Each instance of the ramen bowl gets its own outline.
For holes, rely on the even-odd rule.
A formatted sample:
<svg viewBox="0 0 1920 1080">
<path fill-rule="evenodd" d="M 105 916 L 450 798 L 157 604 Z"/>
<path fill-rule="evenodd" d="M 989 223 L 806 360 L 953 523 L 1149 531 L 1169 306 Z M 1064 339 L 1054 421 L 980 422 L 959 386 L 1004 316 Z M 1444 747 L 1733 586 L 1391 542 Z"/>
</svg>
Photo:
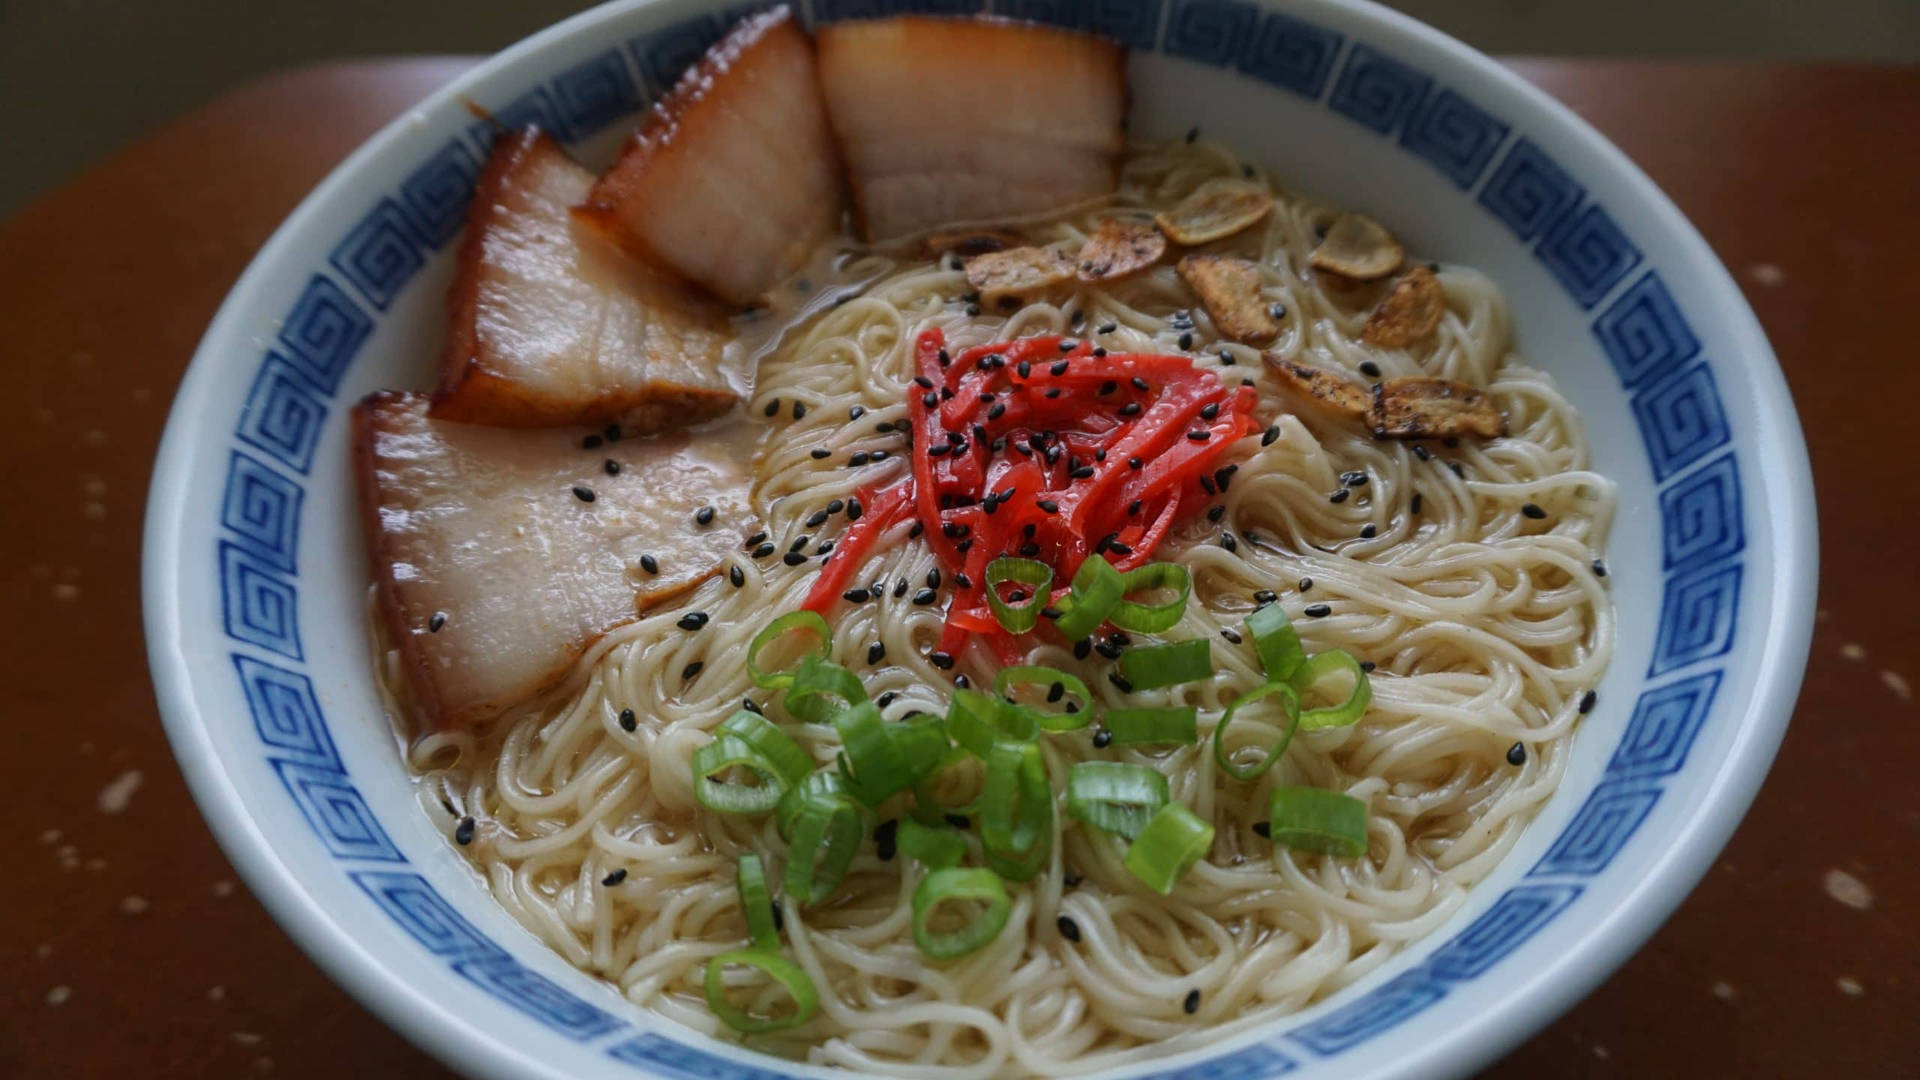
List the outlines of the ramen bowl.
<svg viewBox="0 0 1920 1080">
<path fill-rule="evenodd" d="M 1785 384 L 1754 318 L 1704 241 L 1629 160 L 1569 112 L 1482 55 L 1386 9 L 1318 0 L 1113 0 L 1103 4 L 993 0 L 993 12 L 1092 30 L 1130 45 L 1133 133 L 1166 138 L 1195 127 L 1271 167 L 1288 185 L 1378 217 L 1419 251 L 1485 270 L 1510 298 L 1520 353 L 1550 372 L 1583 415 L 1598 469 L 1619 484 L 1606 564 L 1619 620 L 1616 656 L 1581 727 L 1564 780 L 1510 853 L 1446 923 L 1348 987 L 1298 1013 L 1124 1073 L 1229 1080 L 1274 1076 L 1368 1078 L 1457 1076 L 1496 1057 L 1587 993 L 1646 939 L 1700 878 L 1747 808 L 1779 743 L 1799 686 L 1813 618 L 1814 505 L 1805 451 Z M 634 116 L 715 39 L 735 12 L 692 0 L 638 0 L 597 8 L 524 41 L 457 80 L 368 141 L 311 194 L 256 257 L 212 323 L 176 399 L 156 469 L 146 529 L 144 599 L 151 663 L 168 734 L 208 822 L 248 884 L 315 961 L 384 1019 L 456 1069 L 484 1078 L 831 1076 L 695 1033 L 633 1004 L 566 962 L 510 918 L 419 806 L 372 671 L 365 604 L 367 575 L 349 457 L 351 403 L 375 388 L 430 386 L 454 246 L 490 135 L 469 101 L 510 125 L 538 122 L 592 165 L 604 164 Z M 914 10 L 980 11 L 981 0 L 858 4 L 813 0 L 813 22 Z"/>
</svg>

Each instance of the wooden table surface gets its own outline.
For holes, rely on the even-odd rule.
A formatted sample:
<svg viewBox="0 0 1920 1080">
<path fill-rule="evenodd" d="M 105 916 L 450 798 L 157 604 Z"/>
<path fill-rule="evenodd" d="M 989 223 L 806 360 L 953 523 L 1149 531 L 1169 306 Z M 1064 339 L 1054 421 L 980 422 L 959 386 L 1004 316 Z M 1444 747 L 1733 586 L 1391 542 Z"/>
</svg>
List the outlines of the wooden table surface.
<svg viewBox="0 0 1920 1080">
<path fill-rule="evenodd" d="M 469 58 L 412 58 L 306 68 L 243 87 L 136 143 L 0 224 L 0 329 L 14 403 L 0 432 L 0 552 L 5 554 L 0 692 L 10 733 L 0 758 L 0 864 L 11 868 L 0 902 L 0 1075 L 28 1077 L 433 1077 L 447 1074 L 329 983 L 244 891 L 203 825 L 167 750 L 148 681 L 137 600 L 139 540 L 147 479 L 171 394 L 214 307 L 269 232 L 327 170 L 378 126 L 474 62 Z M 1797 398 L 1816 472 L 1822 541 L 1821 606 L 1803 698 L 1769 780 L 1732 844 L 1668 925 L 1590 998 L 1485 1074 L 1489 1076 L 1911 1077 L 1920 1071 L 1920 721 L 1909 686 L 1920 679 L 1920 580 L 1910 420 L 1876 403 L 1920 390 L 1920 69 L 1523 61 L 1514 66 L 1608 133 L 1674 197 L 1740 281 L 1772 340 Z"/>
</svg>

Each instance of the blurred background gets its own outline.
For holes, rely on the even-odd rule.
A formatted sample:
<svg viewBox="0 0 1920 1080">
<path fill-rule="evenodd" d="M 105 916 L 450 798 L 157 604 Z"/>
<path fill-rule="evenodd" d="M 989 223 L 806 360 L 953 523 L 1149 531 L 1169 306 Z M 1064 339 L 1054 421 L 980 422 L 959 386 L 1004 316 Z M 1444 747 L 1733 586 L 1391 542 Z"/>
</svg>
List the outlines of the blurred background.
<svg viewBox="0 0 1920 1080">
<path fill-rule="evenodd" d="M 9 149 L 9 169 L 0 170 L 0 217 L 157 124 L 258 75 L 323 59 L 398 53 L 489 53 L 590 3 L 561 0 L 162 0 L 0 0 L 0 143 Z M 1920 0 L 1390 0 L 1390 4 L 1493 54 L 1920 62 Z"/>
</svg>

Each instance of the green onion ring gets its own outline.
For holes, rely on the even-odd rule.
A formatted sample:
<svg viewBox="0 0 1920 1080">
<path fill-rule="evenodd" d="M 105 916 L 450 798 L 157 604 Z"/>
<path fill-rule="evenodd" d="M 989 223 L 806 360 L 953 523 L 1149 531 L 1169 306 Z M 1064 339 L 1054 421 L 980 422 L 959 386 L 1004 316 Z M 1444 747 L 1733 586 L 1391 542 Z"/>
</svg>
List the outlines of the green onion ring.
<svg viewBox="0 0 1920 1080">
<path fill-rule="evenodd" d="M 761 651 L 774 640 L 795 629 L 811 630 L 819 640 L 817 650 L 807 655 L 823 660 L 829 654 L 831 643 L 831 628 L 824 618 L 815 612 L 803 609 L 785 614 L 775 619 L 753 637 L 746 653 L 747 671 L 752 681 L 761 688 L 778 689 L 792 685 L 795 676 L 792 670 L 767 672 L 760 669 L 757 662 Z"/>
<path fill-rule="evenodd" d="M 1152 562 L 1122 574 L 1122 598 L 1116 605 L 1108 619 L 1122 630 L 1138 633 L 1159 633 L 1176 625 L 1183 616 L 1191 594 L 1192 582 L 1188 567 L 1174 562 Z M 1173 600 L 1159 604 L 1146 604 L 1125 599 L 1126 595 L 1154 589 L 1172 589 L 1177 595 Z"/>
<path fill-rule="evenodd" d="M 1197 710 L 1192 706 L 1110 709 L 1103 714 L 1101 722 L 1110 735 L 1113 745 L 1170 744 L 1188 744 L 1197 740 Z"/>
<path fill-rule="evenodd" d="M 952 828 L 925 825 L 910 818 L 901 821 L 896 834 L 898 850 L 934 870 L 943 869 L 957 864 L 966 854 L 966 841 L 961 833 Z"/>
<path fill-rule="evenodd" d="M 765 717 L 750 710 L 742 709 L 729 716 L 716 730 L 716 735 L 730 735 L 738 738 L 757 751 L 780 772 L 789 785 L 797 784 L 813 771 L 816 765 L 812 757 L 794 740 Z"/>
<path fill-rule="evenodd" d="M 1104 557 L 1094 554 L 1084 560 L 1072 580 L 1070 594 L 1059 603 L 1061 614 L 1055 622 L 1056 629 L 1070 642 L 1090 636 L 1109 617 L 1123 595 L 1122 577 Z"/>
<path fill-rule="evenodd" d="M 793 716 L 811 723 L 828 723 L 836 711 L 866 702 L 867 696 L 862 681 L 849 670 L 833 662 L 810 656 L 803 659 L 794 674 L 792 683 L 785 696 L 785 707 Z"/>
<path fill-rule="evenodd" d="M 722 735 L 694 752 L 692 762 L 696 800 L 703 806 L 716 812 L 732 814 L 761 814 L 776 808 L 790 784 L 777 766 L 744 740 L 732 735 Z M 719 781 L 714 778 L 729 768 L 738 766 L 759 775 L 762 783 L 757 786 Z"/>
<path fill-rule="evenodd" d="M 1348 671 L 1353 677 L 1353 688 L 1346 699 L 1336 705 L 1305 710 L 1300 717 L 1300 726 L 1308 730 L 1349 725 L 1359 720 L 1371 702 L 1372 696 L 1369 678 L 1357 659 L 1345 650 L 1335 649 L 1316 654 L 1307 660 L 1291 677 L 1290 684 L 1302 697 L 1322 676 L 1335 671 Z"/>
<path fill-rule="evenodd" d="M 1170 802 L 1157 809 L 1123 857 L 1123 865 L 1149 887 L 1162 895 L 1169 894 L 1181 876 L 1210 849 L 1216 830 L 1181 803 Z"/>
<path fill-rule="evenodd" d="M 1038 721 L 1031 711 L 1010 705 L 991 695 L 968 689 L 956 690 L 950 702 L 946 722 L 947 732 L 956 743 L 983 760 L 987 758 L 996 740 L 1005 739 L 1021 742 L 1030 742 L 1038 737 Z"/>
<path fill-rule="evenodd" d="M 818 993 L 811 980 L 799 966 L 778 953 L 759 949 L 748 949 L 725 953 L 710 959 L 705 972 L 705 989 L 708 1006 L 728 1026 L 744 1033 L 764 1033 L 793 1027 L 810 1020 L 818 1008 Z M 724 970 L 729 964 L 756 968 L 780 984 L 792 998 L 795 1006 L 792 1013 L 784 1016 L 758 1017 L 736 1007 L 727 995 L 724 982 Z"/>
<path fill-rule="evenodd" d="M 738 862 L 737 885 L 740 900 L 754 948 L 772 951 L 778 949 L 778 933 L 774 919 L 771 896 L 761 859 L 755 854 L 743 854 Z"/>
<path fill-rule="evenodd" d="M 1014 685 L 1032 685 L 1059 686 L 1059 696 L 1075 698 L 1075 710 L 1055 712 L 1011 702 L 1004 703 L 1027 711 L 1034 717 L 1039 729 L 1050 732 L 1061 732 L 1081 729 L 1090 724 L 1094 699 L 1084 682 L 1072 674 L 1048 666 L 1018 666 L 1003 669 L 997 673 L 994 682 L 994 694 L 1004 699 Z M 1054 696 L 1050 690 L 1049 701 Z"/>
<path fill-rule="evenodd" d="M 1305 651 L 1284 609 L 1278 602 L 1267 604 L 1255 610 L 1246 620 L 1247 628 L 1254 641 L 1256 654 L 1261 661 L 1269 682 L 1283 682 L 1290 678 L 1305 660 Z"/>
<path fill-rule="evenodd" d="M 1067 811 L 1069 816 L 1096 828 L 1134 839 L 1145 826 L 1154 812 L 1169 801 L 1169 787 L 1165 775 L 1145 765 L 1100 761 L 1076 763 L 1068 772 Z"/>
<path fill-rule="evenodd" d="M 980 795 L 978 789 L 971 800 L 958 804 L 947 804 L 940 801 L 935 790 L 940 777 L 950 769 L 981 762 L 980 758 L 964 748 L 952 746 L 935 767 L 914 782 L 915 816 L 929 824 L 941 822 L 947 814 L 971 815 L 977 811 Z M 980 771 L 984 787 L 984 765 Z"/>
<path fill-rule="evenodd" d="M 1031 631 L 1037 623 L 1040 611 L 1048 604 L 1053 576 L 1052 568 L 1036 560 L 1003 556 L 989 563 L 984 573 L 986 598 L 996 620 L 1004 630 L 1016 634 Z M 1028 601 L 1018 605 L 1010 603 L 1000 596 L 998 586 L 1010 582 L 1031 586 L 1032 595 Z"/>
<path fill-rule="evenodd" d="M 1171 643 L 1127 649 L 1119 659 L 1120 674 L 1137 690 L 1157 689 L 1210 678 L 1213 671 L 1209 640 L 1204 637 Z"/>
<path fill-rule="evenodd" d="M 936 960 L 953 959 L 973 952 L 994 940 L 1004 928 L 1010 915 L 1011 902 L 999 876 L 987 869 L 949 867 L 932 871 L 921 881 L 912 898 L 914 939 L 923 953 Z M 932 916 L 939 905 L 949 901 L 977 901 L 985 906 L 976 917 L 960 929 L 936 932 L 932 927 Z"/>
<path fill-rule="evenodd" d="M 1301 723 L 1297 694 L 1287 683 L 1268 683 L 1238 699 L 1229 706 L 1215 727 L 1212 738 L 1215 760 L 1221 769 L 1235 779 L 1246 781 L 1257 779 L 1282 758 Z M 1269 754 L 1256 763 L 1244 766 L 1233 764 L 1226 746 L 1225 735 L 1240 707 L 1276 694 L 1282 694 L 1283 707 L 1289 719 L 1285 732 Z"/>
<path fill-rule="evenodd" d="M 1284 786 L 1274 789 L 1269 798 L 1269 829 L 1273 843 L 1309 852 L 1346 857 L 1362 856 L 1367 850 L 1367 804 L 1347 794 L 1312 787 Z"/>
<path fill-rule="evenodd" d="M 785 874 L 785 892 L 803 905 L 823 900 L 838 887 L 858 849 L 864 833 L 860 812 L 850 799 L 828 797 L 804 801 L 793 822 L 791 848 Z"/>
</svg>

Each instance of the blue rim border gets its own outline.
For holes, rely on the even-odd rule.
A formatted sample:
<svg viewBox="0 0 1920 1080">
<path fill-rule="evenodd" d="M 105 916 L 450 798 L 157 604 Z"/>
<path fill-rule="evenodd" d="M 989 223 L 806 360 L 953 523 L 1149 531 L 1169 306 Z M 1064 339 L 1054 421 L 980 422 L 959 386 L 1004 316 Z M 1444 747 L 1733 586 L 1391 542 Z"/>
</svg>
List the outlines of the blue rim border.
<svg viewBox="0 0 1920 1080">
<path fill-rule="evenodd" d="M 1729 419 L 1700 343 L 1661 278 L 1603 206 L 1537 145 L 1461 93 L 1389 52 L 1243 0 L 995 0 L 993 10 L 1120 37 L 1136 48 L 1239 71 L 1320 104 L 1412 152 L 1472 197 L 1528 247 L 1581 309 L 1626 391 L 1659 488 L 1664 597 L 1645 685 L 1603 778 L 1523 880 L 1414 968 L 1306 1024 L 1216 1058 L 1153 1077 L 1222 1080 L 1282 1075 L 1310 1059 L 1342 1054 L 1444 999 L 1451 988 L 1481 976 L 1567 908 L 1632 838 L 1697 739 L 1725 673 L 1715 663 L 1732 649 L 1745 576 L 1746 521 Z M 299 637 L 297 547 L 306 476 L 344 371 L 406 285 L 456 233 L 490 136 L 477 126 L 433 151 L 391 194 L 377 198 L 310 277 L 258 369 L 234 430 L 215 552 L 221 584 L 221 630 L 234 644 L 233 665 L 272 769 L 319 840 L 372 902 L 452 972 L 566 1038 L 608 1042 L 607 1057 L 672 1077 L 756 1080 L 781 1076 L 644 1030 L 589 1003 L 527 967 L 462 917 L 394 847 L 340 761 L 305 666 Z M 706 11 L 577 64 L 497 112 L 546 124 L 572 141 L 587 139 L 661 91 L 665 75 L 720 35 L 725 17 Z M 981 0 L 815 0 L 822 21 L 901 13 L 979 11 Z"/>
</svg>

